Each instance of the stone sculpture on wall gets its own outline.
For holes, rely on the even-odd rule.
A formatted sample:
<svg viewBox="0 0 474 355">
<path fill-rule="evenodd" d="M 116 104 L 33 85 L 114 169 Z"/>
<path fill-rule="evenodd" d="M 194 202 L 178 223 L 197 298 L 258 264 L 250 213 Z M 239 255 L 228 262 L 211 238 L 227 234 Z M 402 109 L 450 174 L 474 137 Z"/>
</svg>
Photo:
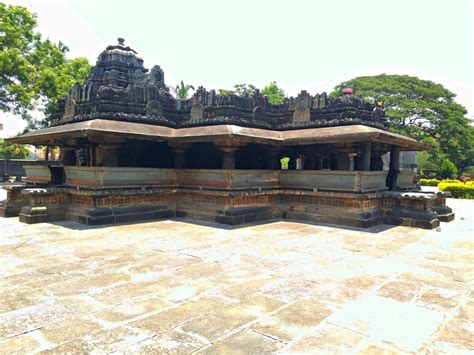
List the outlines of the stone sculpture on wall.
<svg viewBox="0 0 474 355">
<path fill-rule="evenodd" d="M 300 93 L 295 100 L 295 109 L 293 113 L 293 122 L 299 123 L 302 122 L 308 122 L 310 119 L 310 114 L 311 96 L 305 91 L 301 91 Z"/>
<path fill-rule="evenodd" d="M 202 105 L 203 104 L 197 103 L 193 105 L 190 111 L 190 115 L 191 121 L 195 121 L 200 120 L 204 118 L 204 106 Z"/>
</svg>

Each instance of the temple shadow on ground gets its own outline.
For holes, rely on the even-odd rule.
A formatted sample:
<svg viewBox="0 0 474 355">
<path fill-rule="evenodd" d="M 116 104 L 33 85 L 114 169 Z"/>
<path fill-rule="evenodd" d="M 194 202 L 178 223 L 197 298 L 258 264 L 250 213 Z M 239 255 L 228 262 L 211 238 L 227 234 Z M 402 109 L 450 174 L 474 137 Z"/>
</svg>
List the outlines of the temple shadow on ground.
<svg viewBox="0 0 474 355">
<path fill-rule="evenodd" d="M 269 225 L 281 222 L 286 222 L 297 223 L 302 225 L 319 226 L 329 228 L 336 228 L 344 230 L 371 233 L 381 233 L 394 228 L 398 226 L 394 225 L 389 225 L 383 224 L 367 228 L 352 227 L 348 226 L 326 223 L 321 223 L 301 221 L 289 219 L 275 219 L 267 221 L 260 221 L 232 226 L 208 221 L 202 221 L 186 218 L 174 217 L 176 218 L 150 220 L 125 223 L 118 223 L 99 225 L 86 225 L 81 223 L 68 221 L 62 221 L 50 222 L 50 224 L 63 227 L 68 229 L 81 231 L 82 230 L 89 230 L 109 228 L 113 226 L 125 226 L 142 225 L 152 223 L 168 221 L 173 222 L 173 221 L 178 222 L 214 228 L 221 230 L 226 230 L 230 231 L 235 230 L 258 226 Z"/>
</svg>

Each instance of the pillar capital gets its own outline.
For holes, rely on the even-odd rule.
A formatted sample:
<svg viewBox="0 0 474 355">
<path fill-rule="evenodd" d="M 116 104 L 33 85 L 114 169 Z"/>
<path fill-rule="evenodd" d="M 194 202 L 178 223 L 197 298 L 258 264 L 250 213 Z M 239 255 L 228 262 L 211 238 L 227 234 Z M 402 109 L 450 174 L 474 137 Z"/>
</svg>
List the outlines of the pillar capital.
<svg viewBox="0 0 474 355">
<path fill-rule="evenodd" d="M 95 145 L 97 148 L 111 150 L 115 150 L 120 148 L 120 144 L 103 143 L 101 144 L 97 144 Z"/>
<path fill-rule="evenodd" d="M 192 144 L 193 143 L 187 142 L 173 141 L 169 141 L 168 144 L 172 149 L 182 149 L 186 150 L 190 148 Z"/>
<path fill-rule="evenodd" d="M 238 141 L 224 140 L 220 141 L 215 141 L 214 144 L 217 148 L 223 152 L 222 163 L 222 169 L 235 169 L 235 156 L 234 154 L 236 150 L 245 145 L 244 143 Z"/>
<path fill-rule="evenodd" d="M 227 140 L 218 140 L 214 142 L 215 147 L 225 152 L 226 151 L 234 151 L 246 145 L 247 144 L 239 141 Z"/>
</svg>

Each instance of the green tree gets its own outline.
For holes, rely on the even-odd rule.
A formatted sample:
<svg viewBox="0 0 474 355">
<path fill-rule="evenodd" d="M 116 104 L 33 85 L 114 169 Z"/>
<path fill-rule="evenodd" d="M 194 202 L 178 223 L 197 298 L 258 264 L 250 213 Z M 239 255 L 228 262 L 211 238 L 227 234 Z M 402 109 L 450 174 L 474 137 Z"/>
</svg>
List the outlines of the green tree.
<svg viewBox="0 0 474 355">
<path fill-rule="evenodd" d="M 15 114 L 19 114 L 29 121 L 30 126 L 47 124 L 48 119 L 38 122 L 32 120 L 29 111 L 37 109 L 41 110 L 47 115 L 54 111 L 57 99 L 67 94 L 67 89 L 76 82 L 83 82 L 91 67 L 85 58 L 78 58 L 68 61 L 65 56 L 69 49 L 61 42 L 57 45 L 47 39 L 43 40 L 40 33 L 36 31 L 36 16 L 23 7 L 19 6 L 12 6 L 0 3 L 0 110 L 5 112 L 9 111 Z"/>
<path fill-rule="evenodd" d="M 238 84 L 234 85 L 234 93 L 240 96 L 252 96 L 256 88 L 254 85 L 250 84 L 244 84 Z"/>
<path fill-rule="evenodd" d="M 194 87 L 191 85 L 185 85 L 182 80 L 180 83 L 174 90 L 177 98 L 183 100 L 187 99 L 189 92 L 191 89 L 194 90 Z"/>
<path fill-rule="evenodd" d="M 18 144 L 14 144 L 8 143 L 2 139 L 0 139 L 0 159 L 24 159 L 28 157 L 29 153 L 28 149 L 23 145 Z"/>
<path fill-rule="evenodd" d="M 461 170 L 465 166 L 474 165 L 474 128 L 466 117 L 467 111 L 463 106 L 455 102 L 455 95 L 440 84 L 406 75 L 383 75 L 359 77 L 342 83 L 336 86 L 330 97 L 342 96 L 342 88 L 351 87 L 356 95 L 361 95 L 368 100 L 380 99 L 384 101 L 386 116 L 390 123 L 393 131 L 406 134 L 413 138 L 422 140 L 434 145 L 431 161 L 439 166 L 444 158 L 452 162 Z"/>
<path fill-rule="evenodd" d="M 235 91 L 231 90 L 223 89 L 218 89 L 218 94 L 222 96 L 231 94 L 235 94 Z"/>
<path fill-rule="evenodd" d="M 267 96 L 270 103 L 273 104 L 282 104 L 284 100 L 285 94 L 283 90 L 284 89 L 279 88 L 276 82 L 271 82 L 261 91 L 263 95 Z"/>
</svg>

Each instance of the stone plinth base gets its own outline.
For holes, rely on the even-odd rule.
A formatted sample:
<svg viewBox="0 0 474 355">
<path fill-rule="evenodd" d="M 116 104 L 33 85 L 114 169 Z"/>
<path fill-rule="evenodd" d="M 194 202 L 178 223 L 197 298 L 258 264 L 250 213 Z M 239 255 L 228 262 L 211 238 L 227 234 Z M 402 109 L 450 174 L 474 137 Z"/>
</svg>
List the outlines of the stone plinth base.
<svg viewBox="0 0 474 355">
<path fill-rule="evenodd" d="M 144 205 L 138 205 L 136 206 L 110 207 L 106 208 L 98 207 L 91 207 L 86 209 L 78 207 L 70 207 L 68 213 L 68 219 L 77 222 L 89 225 L 100 225 L 107 224 L 126 223 L 140 221 L 153 220 L 163 218 L 169 218 L 174 217 L 175 213 L 174 210 L 169 209 L 166 205 L 158 205 L 154 206 Z"/>
<path fill-rule="evenodd" d="M 22 207 L 26 206 L 28 204 L 28 200 L 26 196 L 21 194 L 21 191 L 26 187 L 23 185 L 10 185 L 3 187 L 7 192 L 7 198 L 0 202 L 0 217 L 11 217 L 18 216 L 20 212 Z"/>
<path fill-rule="evenodd" d="M 51 222 L 58 221 L 67 220 L 67 214 L 66 214 L 63 206 L 59 205 L 50 205 L 46 206 L 35 206 L 37 207 L 30 206 L 26 206 L 22 208 L 19 216 L 19 221 L 25 223 L 29 224 L 47 222 Z"/>
<path fill-rule="evenodd" d="M 163 218 L 182 217 L 231 225 L 237 225 L 280 218 L 320 223 L 336 224 L 354 227 L 366 228 L 385 223 L 431 229 L 439 226 L 440 222 L 452 220 L 454 216 L 451 210 L 445 204 L 445 193 L 434 194 L 395 192 L 355 193 L 329 192 L 320 192 L 290 189 L 277 189 L 246 191 L 225 191 L 169 188 L 89 189 L 76 189 L 69 187 L 24 189 L 21 194 L 27 205 L 21 209 L 20 221 L 28 223 L 48 222 L 62 220 L 69 220 L 91 225 L 123 223 Z"/>
<path fill-rule="evenodd" d="M 435 199 L 434 205 L 432 209 L 436 212 L 439 220 L 443 222 L 449 222 L 453 220 L 454 220 L 454 216 L 455 216 L 450 207 L 446 206 L 446 193 L 438 192 Z"/>
</svg>

